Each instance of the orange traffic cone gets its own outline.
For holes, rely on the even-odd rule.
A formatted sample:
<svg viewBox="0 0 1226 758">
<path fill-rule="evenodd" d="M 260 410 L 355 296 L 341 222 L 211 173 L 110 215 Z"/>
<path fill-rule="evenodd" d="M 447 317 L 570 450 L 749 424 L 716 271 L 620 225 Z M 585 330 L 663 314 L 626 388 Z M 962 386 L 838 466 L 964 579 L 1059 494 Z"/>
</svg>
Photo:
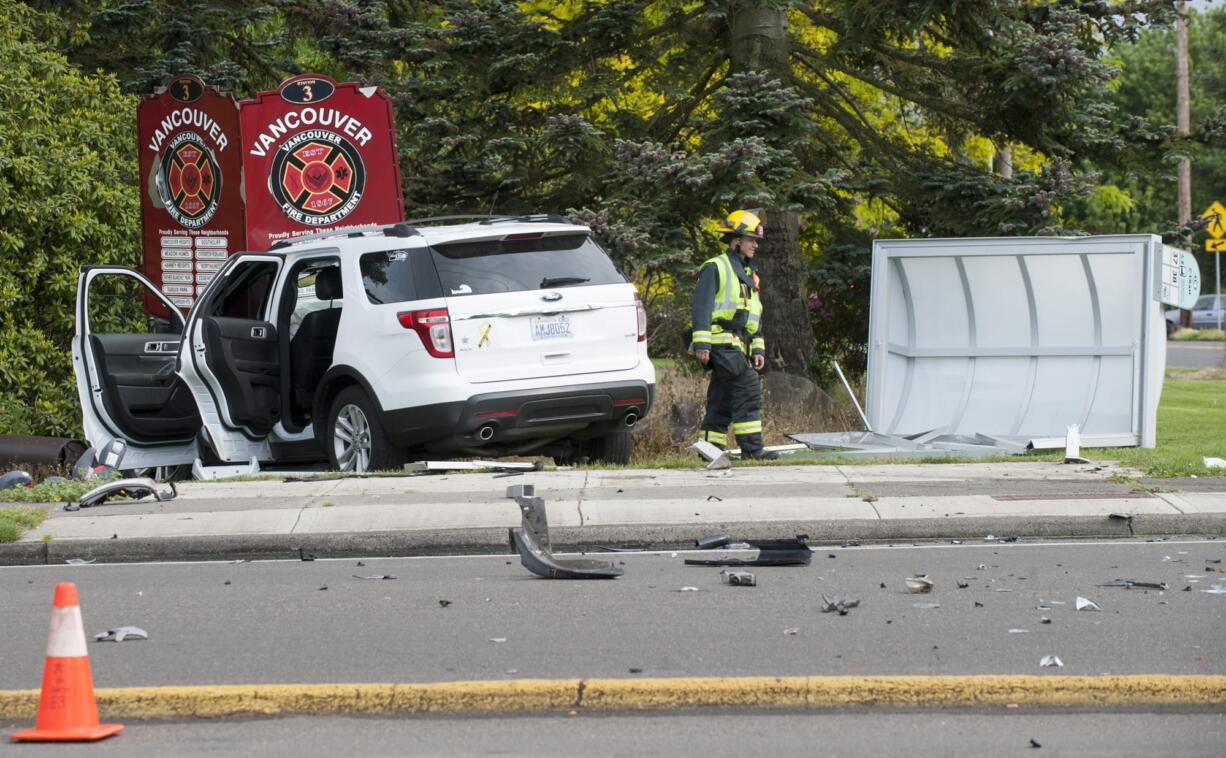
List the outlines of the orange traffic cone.
<svg viewBox="0 0 1226 758">
<path fill-rule="evenodd" d="M 37 720 L 35 728 L 11 734 L 11 739 L 18 741 L 95 741 L 119 733 L 124 727 L 119 724 L 99 724 L 98 715 L 76 587 L 75 583 L 61 583 L 56 585 Z"/>
</svg>

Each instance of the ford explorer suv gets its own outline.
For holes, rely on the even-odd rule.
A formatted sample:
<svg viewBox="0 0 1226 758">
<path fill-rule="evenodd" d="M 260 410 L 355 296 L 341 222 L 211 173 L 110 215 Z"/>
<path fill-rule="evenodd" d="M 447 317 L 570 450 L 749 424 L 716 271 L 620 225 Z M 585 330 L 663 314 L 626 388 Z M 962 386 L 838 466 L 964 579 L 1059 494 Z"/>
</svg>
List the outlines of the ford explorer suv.
<svg viewBox="0 0 1226 758">
<path fill-rule="evenodd" d="M 86 435 L 95 448 L 119 438 L 127 444 L 124 468 L 183 466 L 200 458 L 206 463 L 327 461 L 338 470 L 358 472 L 397 467 L 409 460 L 467 456 L 546 455 L 560 462 L 590 460 L 626 463 L 631 453 L 631 429 L 651 408 L 656 378 L 646 350 L 646 311 L 638 294 L 584 227 L 557 216 L 445 217 L 296 238 L 264 252 L 234 254 L 209 280 L 185 318 L 139 271 L 117 266 L 84 266 L 79 274 L 73 355 Z M 163 304 L 170 320 L 149 319 L 139 307 L 145 298 Z"/>
</svg>

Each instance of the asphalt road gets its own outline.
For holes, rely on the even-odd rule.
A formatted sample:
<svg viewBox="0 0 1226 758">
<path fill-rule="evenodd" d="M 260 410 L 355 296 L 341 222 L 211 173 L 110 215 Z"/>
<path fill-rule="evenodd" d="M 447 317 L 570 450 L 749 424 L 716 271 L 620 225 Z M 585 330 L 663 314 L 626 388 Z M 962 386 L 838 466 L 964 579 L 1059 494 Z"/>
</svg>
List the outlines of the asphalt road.
<svg viewBox="0 0 1226 758">
<path fill-rule="evenodd" d="M 790 714 L 727 711 L 716 713 L 609 715 L 586 714 L 491 718 L 291 718 L 244 721 L 128 724 L 125 732 L 106 741 L 86 746 L 17 745 L 9 750 L 10 754 L 122 756 L 126 758 L 253 755 L 290 758 L 325 756 L 523 755 L 528 756 L 742 756 L 764 755 L 953 756 L 1100 756 L 1104 758 L 1170 756 L 1219 758 L 1226 743 L 1226 715 L 1219 713 L 1129 713 L 1029 712 L 1025 711 L 873 712 L 841 712 Z"/>
<path fill-rule="evenodd" d="M 123 625 L 144 627 L 149 640 L 88 645 L 97 687 L 178 684 L 413 682 L 514 678 L 840 674 L 1043 674 L 1226 673 L 1226 596 L 1201 592 L 1217 581 L 1226 586 L 1226 541 L 1191 540 L 1159 542 L 965 544 L 921 547 L 852 547 L 820 550 L 809 567 L 756 569 L 759 587 L 721 586 L 718 569 L 682 566 L 683 554 L 606 554 L 625 563 L 626 575 L 613 581 L 551 581 L 534 578 L 510 556 L 387 559 L 294 561 L 229 564 L 126 564 L 0 568 L 0 690 L 38 687 L 53 587 L 58 581 L 77 581 L 87 634 Z M 847 616 L 819 612 L 821 593 L 850 592 L 863 602 Z M 1169 582 L 1169 592 L 1095 586 L 1116 578 Z M 907 595 L 902 580 L 914 573 L 927 573 L 936 583 L 931 595 Z M 1101 612 L 1073 610 L 1078 595 L 1096 600 Z M 1058 654 L 1064 668 L 1039 668 L 1040 657 Z M 355 579 L 355 575 L 396 574 L 397 580 Z"/>
<path fill-rule="evenodd" d="M 1171 366 L 1199 368 L 1210 368 L 1223 366 L 1226 359 L 1226 343 L 1220 342 L 1186 342 L 1168 341 L 1166 363 Z"/>
</svg>

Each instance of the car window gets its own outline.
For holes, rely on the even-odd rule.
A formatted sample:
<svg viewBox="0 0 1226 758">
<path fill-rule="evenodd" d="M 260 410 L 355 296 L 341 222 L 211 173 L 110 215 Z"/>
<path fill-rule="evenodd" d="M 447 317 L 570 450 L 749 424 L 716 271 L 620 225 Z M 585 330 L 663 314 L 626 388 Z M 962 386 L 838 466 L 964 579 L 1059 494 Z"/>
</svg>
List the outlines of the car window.
<svg viewBox="0 0 1226 758">
<path fill-rule="evenodd" d="M 415 248 L 376 252 L 362 255 L 359 260 L 359 267 L 366 295 L 369 301 L 374 304 L 395 303 L 441 297 L 442 290 L 427 248 Z"/>
<path fill-rule="evenodd" d="M 208 310 L 209 316 L 214 316 L 258 320 L 263 320 L 268 299 L 277 270 L 277 264 L 271 261 L 251 261 L 239 263 L 226 278 L 221 289 L 213 298 Z"/>
<path fill-rule="evenodd" d="M 91 334 L 148 334 L 174 332 L 179 328 L 178 322 L 173 322 L 173 329 L 168 329 L 165 321 L 150 316 L 144 308 L 147 287 L 133 275 L 105 273 L 97 276 L 89 282 L 86 299 L 88 327 Z"/>
<path fill-rule="evenodd" d="M 459 242 L 436 245 L 432 248 L 433 258 L 444 293 L 448 296 L 524 291 L 548 288 L 625 283 L 625 279 L 618 271 L 603 249 L 585 233 L 532 237 Z"/>
<path fill-rule="evenodd" d="M 290 321 L 290 334 L 291 340 L 307 313 L 333 308 L 340 309 L 343 305 L 343 299 L 323 300 L 319 299 L 316 292 L 315 283 L 320 271 L 326 268 L 339 268 L 339 262 L 336 258 L 332 258 L 320 265 L 311 264 L 297 273 L 295 284 L 295 304 Z"/>
</svg>

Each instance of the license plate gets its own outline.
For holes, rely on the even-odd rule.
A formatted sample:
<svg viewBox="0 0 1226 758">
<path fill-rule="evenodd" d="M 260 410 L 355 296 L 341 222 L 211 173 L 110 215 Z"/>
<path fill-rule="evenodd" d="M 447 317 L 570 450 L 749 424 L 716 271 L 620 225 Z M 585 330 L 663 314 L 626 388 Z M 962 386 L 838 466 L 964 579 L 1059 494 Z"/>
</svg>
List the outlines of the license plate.
<svg viewBox="0 0 1226 758">
<path fill-rule="evenodd" d="M 555 316 L 541 317 L 534 317 L 531 321 L 531 335 L 533 340 L 539 341 L 559 339 L 568 339 L 573 337 L 571 317 L 565 314 Z"/>
</svg>

